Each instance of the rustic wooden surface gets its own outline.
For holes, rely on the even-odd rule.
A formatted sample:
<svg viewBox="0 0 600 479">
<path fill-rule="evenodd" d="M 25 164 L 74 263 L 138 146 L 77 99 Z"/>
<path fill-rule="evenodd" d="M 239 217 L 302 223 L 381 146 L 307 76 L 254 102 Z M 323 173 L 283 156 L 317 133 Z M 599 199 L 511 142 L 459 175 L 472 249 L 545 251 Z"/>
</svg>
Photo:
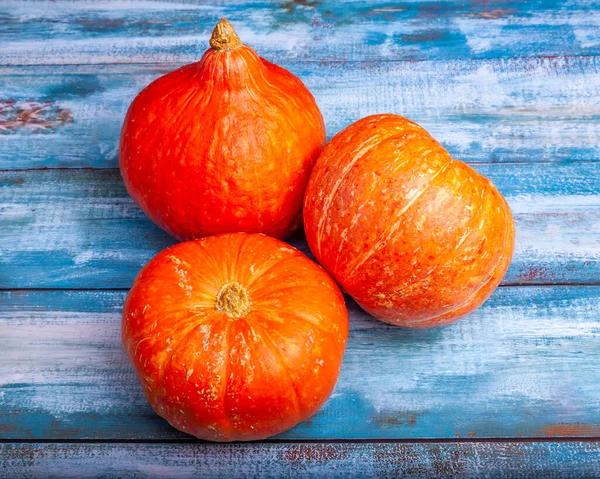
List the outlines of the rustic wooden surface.
<svg viewBox="0 0 600 479">
<path fill-rule="evenodd" d="M 304 62 L 284 60 L 280 63 L 302 78 L 315 96 L 325 118 L 329 137 L 361 117 L 381 112 L 396 112 L 417 121 L 441 141 L 456 158 L 472 162 L 553 162 L 597 159 L 600 154 L 600 126 L 597 107 L 600 102 L 600 59 L 596 57 L 564 57 L 431 60 L 409 62 L 380 59 L 349 62 Z M 177 64 L 0 66 L 0 81 L 4 98 L 0 99 L 0 126 L 8 136 L 0 150 L 0 169 L 72 167 L 113 168 L 117 166 L 118 139 L 122 120 L 129 104 L 140 90 L 155 78 L 175 68 Z"/>
<path fill-rule="evenodd" d="M 600 3 L 596 1 L 411 0 L 399 1 L 203 1 L 199 0 L 5 1 L 0 3 L 0 464 L 0 477 L 160 477 L 282 477 L 596 477 L 600 476 L 600 93 Z M 422 124 L 453 153 L 492 179 L 507 198 L 517 221 L 516 257 L 501 287 L 479 311 L 455 325 L 431 331 L 406 331 L 372 320 L 349 300 L 351 332 L 340 380 L 332 397 L 314 417 L 268 442 L 222 446 L 197 442 L 171 428 L 150 410 L 120 347 L 118 331 L 122 301 L 135 274 L 146 261 L 174 240 L 153 225 L 127 196 L 116 169 L 119 131 L 126 108 L 137 92 L 156 77 L 202 55 L 214 22 L 223 14 L 233 21 L 242 38 L 263 56 L 293 71 L 312 89 L 323 112 L 329 137 L 364 115 L 383 112 L 401 113 Z M 301 233 L 290 242 L 308 252 Z"/>
<path fill-rule="evenodd" d="M 366 478 L 380 477 L 399 478 L 441 477 L 482 478 L 520 478 L 569 479 L 594 478 L 600 475 L 599 444 L 589 442 L 503 442 L 499 443 L 479 442 L 426 442 L 422 443 L 334 443 L 316 444 L 298 443 L 230 445 L 176 443 L 108 444 L 73 443 L 45 444 L 15 443 L 0 445 L 0 463 L 6 471 L 29 477 L 75 477 L 79 478 L 110 477 L 200 477 L 209 479 L 239 477 L 260 479 L 285 477 L 302 478 L 324 477 L 345 479 L 349 477 Z M 231 473 L 234 466 L 237 474 Z"/>
<path fill-rule="evenodd" d="M 332 397 L 316 415 L 276 439 L 372 439 L 574 437 L 600 437 L 600 396 L 597 389 L 600 382 L 600 320 L 598 313 L 600 290 L 597 286 L 540 286 L 536 287 L 503 287 L 466 321 L 432 331 L 405 330 L 374 320 L 348 299 L 351 316 L 350 335 L 341 375 Z M 105 439 L 110 440 L 178 439 L 186 437 L 154 414 L 145 400 L 120 343 L 120 311 L 127 291 L 48 291 L 12 290 L 0 294 L 0 351 L 12 352 L 1 360 L 6 383 L 0 403 L 0 417 L 11 418 L 2 432 L 3 438 L 35 440 Z"/>
</svg>

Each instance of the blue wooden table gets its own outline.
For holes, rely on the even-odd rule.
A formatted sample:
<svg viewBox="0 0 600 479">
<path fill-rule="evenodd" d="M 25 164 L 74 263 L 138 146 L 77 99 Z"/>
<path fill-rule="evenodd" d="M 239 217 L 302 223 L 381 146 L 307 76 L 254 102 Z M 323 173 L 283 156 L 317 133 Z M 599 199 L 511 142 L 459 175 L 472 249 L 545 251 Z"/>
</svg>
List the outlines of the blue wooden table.
<svg viewBox="0 0 600 479">
<path fill-rule="evenodd" d="M 0 477 L 189 477 L 313 477 L 600 477 L 600 1 L 407 0 L 365 2 L 330 0 L 205 2 L 201 0 L 1 1 L 0 12 Z M 501 287 L 481 309 L 453 326 L 427 331 L 405 331 L 371 319 L 349 300 L 351 323 L 347 352 L 338 384 L 327 404 L 312 418 L 280 436 L 260 443 L 219 445 L 199 442 L 173 429 L 149 408 L 120 344 L 120 308 L 135 275 L 147 259 L 175 241 L 152 224 L 127 196 L 117 168 L 118 136 L 126 108 L 138 91 L 159 75 L 201 58 L 214 23 L 227 15 L 246 44 L 300 76 L 314 94 L 324 114 L 329 137 L 353 121 L 372 113 L 400 113 L 420 123 L 458 157 L 492 179 L 509 201 L 518 228 L 515 259 Z M 300 234 L 290 242 L 308 251 Z"/>
</svg>

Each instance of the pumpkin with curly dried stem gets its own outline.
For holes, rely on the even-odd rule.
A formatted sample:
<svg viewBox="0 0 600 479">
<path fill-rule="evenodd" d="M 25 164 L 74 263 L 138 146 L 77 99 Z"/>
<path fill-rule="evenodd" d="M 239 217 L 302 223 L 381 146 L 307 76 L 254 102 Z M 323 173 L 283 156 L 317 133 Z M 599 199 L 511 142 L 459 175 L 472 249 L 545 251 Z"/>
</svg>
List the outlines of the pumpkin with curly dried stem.
<svg viewBox="0 0 600 479">
<path fill-rule="evenodd" d="M 211 47 L 199 62 L 187 65 L 155 80 L 136 97 L 128 110 L 122 130 L 119 159 L 121 172 L 129 194 L 156 224 L 179 239 L 186 240 L 217 234 L 240 231 L 265 234 L 284 239 L 300 225 L 303 196 L 311 169 L 325 142 L 325 129 L 322 117 L 313 97 L 300 80 L 288 71 L 261 58 L 248 46 L 243 45 L 228 21 L 223 18 L 216 26 L 210 41 Z"/>
</svg>

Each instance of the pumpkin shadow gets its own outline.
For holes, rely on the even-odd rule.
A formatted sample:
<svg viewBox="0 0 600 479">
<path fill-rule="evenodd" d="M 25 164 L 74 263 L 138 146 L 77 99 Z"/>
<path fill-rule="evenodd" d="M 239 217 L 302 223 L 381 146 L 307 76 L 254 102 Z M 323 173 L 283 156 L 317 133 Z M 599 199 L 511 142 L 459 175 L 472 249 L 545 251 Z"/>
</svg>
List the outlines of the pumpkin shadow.
<svg viewBox="0 0 600 479">
<path fill-rule="evenodd" d="M 363 332 L 372 331 L 375 336 L 381 336 L 380 331 L 387 330 L 390 332 L 386 336 L 386 340 L 393 339 L 394 342 L 401 343 L 406 343 L 425 342 L 432 343 L 443 339 L 445 332 L 451 325 L 439 327 L 423 329 L 401 327 L 380 321 L 362 309 L 350 295 L 344 293 L 344 297 L 349 315 L 350 336 L 354 332 Z"/>
</svg>

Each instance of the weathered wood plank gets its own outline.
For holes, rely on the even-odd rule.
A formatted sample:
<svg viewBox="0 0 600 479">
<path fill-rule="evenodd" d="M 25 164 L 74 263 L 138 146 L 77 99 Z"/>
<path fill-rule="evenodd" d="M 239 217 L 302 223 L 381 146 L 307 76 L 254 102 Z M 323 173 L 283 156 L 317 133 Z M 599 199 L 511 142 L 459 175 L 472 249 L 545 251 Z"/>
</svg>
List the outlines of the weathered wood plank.
<svg viewBox="0 0 600 479">
<path fill-rule="evenodd" d="M 577 479 L 597 477 L 600 473 L 600 442 L 566 442 L 562 443 L 540 442 L 503 442 L 493 443 L 306 444 L 161 444 L 0 444 L 0 463 L 3 467 L 2 475 L 35 478 L 89 478 L 117 476 L 123 478 L 160 478 L 164 477 L 193 478 L 278 478 L 282 477 L 309 478 L 319 477 L 346 478 L 400 477 L 405 478 L 513 478 Z"/>
<path fill-rule="evenodd" d="M 600 381 L 600 318 L 598 314 L 600 286 L 540 287 L 501 287 L 484 306 L 466 319 L 448 327 L 426 331 L 403 330 L 372 319 L 349 300 L 351 323 L 348 345 L 339 381 L 331 398 L 315 416 L 277 438 L 282 439 L 364 439 L 401 438 L 600 437 L 598 385 Z M 120 312 L 126 291 L 15 291 L 0 293 L 0 379 L 0 430 L 3 439 L 171 439 L 185 437 L 152 412 L 144 397 L 120 343 Z"/>
<path fill-rule="evenodd" d="M 118 170 L 67 170 L 7 171 L 0 174 L 0 288 L 129 288 L 139 269 L 155 254 L 176 241 L 153 225 L 127 195 Z M 491 178 L 508 199 L 517 224 L 517 245 L 513 263 L 503 284 L 597 283 L 600 277 L 600 162 L 573 164 L 491 164 L 475 165 L 479 171 Z M 293 244 L 308 252 L 304 238 L 300 234 L 292 240 Z"/>
<path fill-rule="evenodd" d="M 220 16 L 228 16 L 236 26 L 242 39 L 272 60 L 292 59 L 337 59 L 341 60 L 402 59 L 478 58 L 550 55 L 587 55 L 600 53 L 599 2 L 592 0 L 559 1 L 555 0 L 518 1 L 514 0 L 460 1 L 411 0 L 407 1 L 381 0 L 367 2 L 327 0 L 206 2 L 202 0 L 173 1 L 53 1 L 4 1 L 0 4 L 0 32 L 3 48 L 1 63 L 6 65 L 107 63 L 188 62 L 197 58 L 206 47 L 211 30 Z"/>
<path fill-rule="evenodd" d="M 362 117 L 370 114 L 387 112 L 402 114 L 422 124 L 458 158 L 468 161 L 487 162 L 529 162 L 587 160 L 599 160 L 600 153 L 600 56 L 547 58 L 405 62 L 350 62 L 292 63 L 288 60 L 282 63 L 302 78 L 314 94 L 324 114 L 329 136 Z M 17 169 L 43 167 L 116 167 L 120 128 L 128 105 L 138 92 L 155 78 L 175 67 L 162 65 L 90 66 L 0 68 L 0 145 L 0 169 Z"/>
</svg>

